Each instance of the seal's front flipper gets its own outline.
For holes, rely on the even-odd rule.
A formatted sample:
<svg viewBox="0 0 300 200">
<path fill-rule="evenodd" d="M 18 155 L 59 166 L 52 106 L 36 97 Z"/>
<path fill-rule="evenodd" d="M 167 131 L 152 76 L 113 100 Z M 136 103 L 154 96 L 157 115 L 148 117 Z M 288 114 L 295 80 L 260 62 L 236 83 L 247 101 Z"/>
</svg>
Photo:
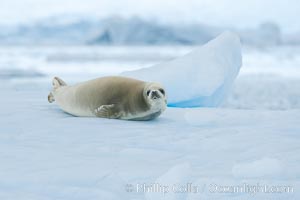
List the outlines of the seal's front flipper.
<svg viewBox="0 0 300 200">
<path fill-rule="evenodd" d="M 114 104 L 110 104 L 112 105 L 103 105 L 95 109 L 95 115 L 98 117 L 105 118 L 116 119 L 121 117 L 120 112 L 119 112 Z"/>
</svg>

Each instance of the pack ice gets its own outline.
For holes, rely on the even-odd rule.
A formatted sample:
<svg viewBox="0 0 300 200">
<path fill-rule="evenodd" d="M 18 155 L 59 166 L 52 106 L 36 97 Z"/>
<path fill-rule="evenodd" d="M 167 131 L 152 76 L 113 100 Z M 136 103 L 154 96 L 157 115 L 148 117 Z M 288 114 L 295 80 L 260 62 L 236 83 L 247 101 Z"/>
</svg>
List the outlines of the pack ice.
<svg viewBox="0 0 300 200">
<path fill-rule="evenodd" d="M 211 107 L 218 106 L 224 99 L 228 93 L 235 79 L 239 72 L 242 63 L 241 46 L 239 37 L 235 34 L 231 32 L 224 32 L 216 38 L 210 41 L 206 44 L 197 48 L 193 51 L 183 56 L 170 61 L 161 63 L 153 66 L 132 71 L 123 72 L 121 75 L 143 80 L 162 83 L 166 87 L 168 98 L 168 106 L 173 107 Z"/>
</svg>

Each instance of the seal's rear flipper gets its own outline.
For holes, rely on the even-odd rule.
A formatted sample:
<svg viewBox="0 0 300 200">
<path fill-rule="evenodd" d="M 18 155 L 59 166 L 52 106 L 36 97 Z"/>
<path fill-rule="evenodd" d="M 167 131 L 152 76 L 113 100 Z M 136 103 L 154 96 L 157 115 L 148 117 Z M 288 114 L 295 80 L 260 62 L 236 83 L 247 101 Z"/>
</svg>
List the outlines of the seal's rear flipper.
<svg viewBox="0 0 300 200">
<path fill-rule="evenodd" d="M 52 82 L 53 86 L 53 89 L 57 89 L 59 87 L 68 85 L 63 81 L 63 80 L 58 77 L 54 77 Z"/>
<path fill-rule="evenodd" d="M 48 102 L 51 103 L 55 101 L 54 97 L 51 91 L 48 96 Z"/>
<path fill-rule="evenodd" d="M 54 91 L 58 88 L 62 86 L 66 86 L 67 85 L 63 80 L 58 77 L 54 77 L 52 83 L 53 87 L 53 91 Z M 54 92 L 50 92 L 48 96 L 48 102 L 51 103 L 55 101 L 55 99 L 53 93 Z"/>
</svg>

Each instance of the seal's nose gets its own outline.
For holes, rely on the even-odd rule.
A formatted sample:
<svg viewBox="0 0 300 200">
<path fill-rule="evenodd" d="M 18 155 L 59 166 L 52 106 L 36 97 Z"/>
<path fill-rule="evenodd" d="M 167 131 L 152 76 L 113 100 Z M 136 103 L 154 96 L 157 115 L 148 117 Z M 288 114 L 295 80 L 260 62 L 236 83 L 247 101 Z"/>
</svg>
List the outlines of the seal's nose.
<svg viewBox="0 0 300 200">
<path fill-rule="evenodd" d="M 155 90 L 151 92 L 151 98 L 155 99 L 160 98 L 160 96 L 158 92 L 158 91 Z"/>
</svg>

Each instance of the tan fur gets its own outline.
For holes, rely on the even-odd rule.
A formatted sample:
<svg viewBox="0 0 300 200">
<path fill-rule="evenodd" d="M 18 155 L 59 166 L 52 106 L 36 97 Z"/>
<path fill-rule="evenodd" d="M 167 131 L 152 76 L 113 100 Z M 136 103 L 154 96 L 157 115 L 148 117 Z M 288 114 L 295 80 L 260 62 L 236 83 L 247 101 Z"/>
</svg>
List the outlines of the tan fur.
<svg viewBox="0 0 300 200">
<path fill-rule="evenodd" d="M 134 79 L 114 76 L 115 77 L 105 77 L 92 80 L 77 84 L 73 86 L 69 86 L 62 80 L 56 77 L 54 78 L 53 83 L 54 87 L 52 93 L 51 91 L 48 97 L 48 101 L 52 102 L 55 100 L 62 110 L 76 116 L 91 116 L 126 119 L 139 119 L 143 120 L 145 116 L 149 115 L 156 112 L 163 112 L 166 106 L 166 101 L 164 98 L 164 103 L 156 103 L 154 107 L 147 98 L 146 93 L 148 87 L 155 88 L 162 88 L 159 84 L 149 83 Z"/>
</svg>

